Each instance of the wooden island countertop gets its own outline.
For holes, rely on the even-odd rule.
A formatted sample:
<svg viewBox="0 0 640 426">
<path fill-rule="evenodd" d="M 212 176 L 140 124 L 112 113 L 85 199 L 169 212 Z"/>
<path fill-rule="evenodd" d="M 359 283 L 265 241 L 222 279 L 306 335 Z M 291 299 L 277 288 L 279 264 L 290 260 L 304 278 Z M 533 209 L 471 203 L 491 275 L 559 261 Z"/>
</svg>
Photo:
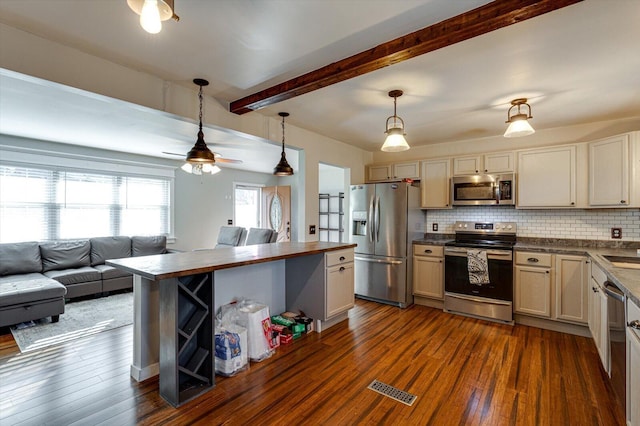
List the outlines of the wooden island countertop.
<svg viewBox="0 0 640 426">
<path fill-rule="evenodd" d="M 248 265 L 274 261 L 356 247 L 357 244 L 321 242 L 289 242 L 232 247 L 219 249 L 202 250 L 108 260 L 104 263 L 154 281 L 185 276 Z"/>
</svg>

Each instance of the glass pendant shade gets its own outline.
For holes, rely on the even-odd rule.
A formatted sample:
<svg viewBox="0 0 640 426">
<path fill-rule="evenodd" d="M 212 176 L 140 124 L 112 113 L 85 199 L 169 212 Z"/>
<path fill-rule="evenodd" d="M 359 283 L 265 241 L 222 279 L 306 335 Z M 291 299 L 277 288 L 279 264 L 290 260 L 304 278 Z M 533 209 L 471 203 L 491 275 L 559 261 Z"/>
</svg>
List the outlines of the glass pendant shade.
<svg viewBox="0 0 640 426">
<path fill-rule="evenodd" d="M 388 152 L 398 152 L 410 149 L 410 147 L 405 138 L 404 121 L 396 114 L 397 98 L 403 95 L 403 90 L 393 90 L 388 93 L 389 96 L 394 98 L 394 114 L 386 119 L 386 128 L 385 132 L 387 136 L 381 148 L 381 151 Z"/>
<path fill-rule="evenodd" d="M 503 136 L 509 138 L 512 137 L 520 137 L 530 135 L 536 132 L 535 131 L 528 121 L 525 114 L 519 114 L 523 117 L 518 119 L 518 116 L 514 116 Z"/>
<path fill-rule="evenodd" d="M 503 136 L 509 138 L 527 136 L 536 132 L 528 121 L 532 117 L 531 110 L 526 98 L 519 98 L 511 101 L 511 106 L 508 111 L 508 118 L 506 122 L 509 124 Z M 521 112 L 521 107 L 526 107 L 528 114 Z M 511 112 L 517 107 L 517 111 L 512 116 Z"/>
<path fill-rule="evenodd" d="M 392 128 L 387 131 L 387 136 L 381 150 L 385 152 L 398 152 L 407 150 L 410 148 L 404 136 L 405 136 L 404 132 L 402 128 L 396 127 L 397 128 Z"/>
</svg>

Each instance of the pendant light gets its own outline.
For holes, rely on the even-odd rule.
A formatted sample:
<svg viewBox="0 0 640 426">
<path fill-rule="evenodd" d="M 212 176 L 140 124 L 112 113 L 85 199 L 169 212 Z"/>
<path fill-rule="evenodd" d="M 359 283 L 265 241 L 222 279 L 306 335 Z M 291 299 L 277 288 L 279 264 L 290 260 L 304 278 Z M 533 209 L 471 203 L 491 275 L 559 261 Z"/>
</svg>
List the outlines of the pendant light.
<svg viewBox="0 0 640 426">
<path fill-rule="evenodd" d="M 282 147 L 281 158 L 278 164 L 274 169 L 274 175 L 279 176 L 290 176 L 294 174 L 292 167 L 288 163 L 286 158 L 285 149 L 285 117 L 289 116 L 289 113 L 285 112 L 281 112 L 277 114 L 282 118 Z"/>
<path fill-rule="evenodd" d="M 216 174 L 222 170 L 215 164 L 215 156 L 213 152 L 209 150 L 204 140 L 204 135 L 202 129 L 203 92 L 203 87 L 209 84 L 208 80 L 200 79 L 194 79 L 193 82 L 199 86 L 199 130 L 197 136 L 197 140 L 194 146 L 188 153 L 185 160 L 187 162 L 180 168 L 186 172 L 199 175 L 204 174 Z"/>
<path fill-rule="evenodd" d="M 531 109 L 526 98 L 519 98 L 511 101 L 511 106 L 508 111 L 508 119 L 505 123 L 510 123 L 503 136 L 509 138 L 514 137 L 520 137 L 532 134 L 536 132 L 527 120 L 532 118 Z M 521 112 L 521 107 L 526 106 L 528 114 Z M 513 108 L 517 108 L 517 112 L 515 114 L 511 115 Z"/>
<path fill-rule="evenodd" d="M 407 150 L 410 148 L 405 138 L 406 133 L 404 131 L 404 121 L 396 115 L 397 98 L 403 95 L 403 90 L 393 90 L 388 93 L 389 96 L 394 98 L 394 112 L 393 116 L 388 117 L 386 123 L 386 132 L 387 136 L 385 141 L 381 148 L 382 151 L 389 152 L 398 152 Z M 389 120 L 393 120 L 391 124 Z"/>
<path fill-rule="evenodd" d="M 143 29 L 149 33 L 154 34 L 159 33 L 162 28 L 162 22 L 171 18 L 179 22 L 179 17 L 174 12 L 174 0 L 127 0 L 127 3 L 132 10 L 140 16 L 140 23 Z"/>
</svg>

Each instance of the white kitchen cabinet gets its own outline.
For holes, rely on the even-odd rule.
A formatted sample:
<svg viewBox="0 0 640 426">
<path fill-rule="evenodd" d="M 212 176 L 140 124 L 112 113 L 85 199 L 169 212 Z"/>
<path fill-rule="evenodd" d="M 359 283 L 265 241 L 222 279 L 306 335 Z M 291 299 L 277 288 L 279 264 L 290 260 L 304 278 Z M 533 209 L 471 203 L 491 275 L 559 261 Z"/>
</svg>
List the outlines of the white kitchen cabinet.
<svg viewBox="0 0 640 426">
<path fill-rule="evenodd" d="M 627 299 L 628 324 L 626 329 L 627 349 L 627 366 L 626 389 L 627 424 L 633 426 L 640 425 L 640 329 L 634 327 L 640 320 L 640 307 L 634 303 L 629 299 Z"/>
<path fill-rule="evenodd" d="M 453 172 L 454 176 L 461 175 L 472 175 L 480 173 L 482 165 L 481 160 L 481 156 L 466 156 L 464 157 L 455 157 L 453 160 Z"/>
<path fill-rule="evenodd" d="M 470 175 L 486 173 L 498 173 L 513 172 L 515 168 L 514 161 L 514 152 L 507 151 L 487 154 L 480 156 L 473 156 L 455 157 L 453 160 L 453 176 L 466 175 Z"/>
<path fill-rule="evenodd" d="M 640 203 L 638 192 L 640 188 L 640 184 L 636 181 L 640 175 L 640 165 L 636 164 L 637 133 L 628 133 L 589 143 L 589 205 L 593 207 L 638 207 Z"/>
<path fill-rule="evenodd" d="M 325 277 L 326 299 L 326 318 L 328 319 L 346 311 L 350 309 L 354 306 L 354 254 L 353 249 L 330 252 L 325 254 L 325 262 L 326 272 Z"/>
<path fill-rule="evenodd" d="M 516 252 L 516 258 L 514 270 L 514 312 L 522 314 L 531 315 L 544 318 L 551 318 L 552 314 L 552 255 L 532 252 Z"/>
<path fill-rule="evenodd" d="M 379 165 L 371 165 L 367 166 L 367 182 L 399 181 L 403 179 L 412 179 L 416 180 L 420 179 L 420 166 L 419 161 L 414 161 L 412 162 L 407 162 Z"/>
<path fill-rule="evenodd" d="M 514 152 L 496 152 L 498 153 L 485 154 L 483 158 L 484 163 L 483 168 L 484 173 L 498 173 L 515 172 L 515 159 Z"/>
<path fill-rule="evenodd" d="M 444 294 L 444 254 L 442 246 L 414 244 L 413 265 L 413 295 L 443 300 Z"/>
<path fill-rule="evenodd" d="M 555 319 L 562 320 L 585 324 L 588 322 L 588 295 L 587 290 L 589 281 L 587 257 L 582 256 L 555 254 Z"/>
<path fill-rule="evenodd" d="M 576 145 L 564 146 L 522 151 L 518 152 L 517 207 L 522 208 L 543 208 L 576 207 Z"/>
<path fill-rule="evenodd" d="M 607 296 L 603 289 L 606 279 L 606 274 L 596 265 L 591 262 L 591 273 L 590 282 L 588 290 L 588 325 L 599 355 L 604 370 L 610 372 L 609 357 L 609 325 L 607 319 L 609 316 L 608 310 L 609 304 Z"/>
<path fill-rule="evenodd" d="M 373 165 L 367 166 L 367 182 L 387 181 L 391 179 L 392 175 L 392 166 L 388 164 L 386 165 Z"/>
<path fill-rule="evenodd" d="M 450 193 L 451 161 L 449 158 L 424 161 L 421 162 L 421 207 L 427 209 L 438 209 L 451 208 L 450 199 Z"/>
<path fill-rule="evenodd" d="M 392 165 L 393 179 L 413 179 L 417 180 L 420 179 L 420 165 L 418 161 L 413 162 L 397 163 Z"/>
</svg>

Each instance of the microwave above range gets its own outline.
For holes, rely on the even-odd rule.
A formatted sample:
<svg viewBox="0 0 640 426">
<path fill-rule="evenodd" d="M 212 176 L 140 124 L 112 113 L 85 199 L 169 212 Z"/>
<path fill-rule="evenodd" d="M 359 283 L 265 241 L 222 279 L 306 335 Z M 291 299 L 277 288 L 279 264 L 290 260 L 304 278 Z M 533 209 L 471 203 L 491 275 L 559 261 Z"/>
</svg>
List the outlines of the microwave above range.
<svg viewBox="0 0 640 426">
<path fill-rule="evenodd" d="M 515 174 L 511 173 L 506 174 L 485 174 L 466 176 L 455 176 L 451 178 L 451 205 L 515 205 Z"/>
</svg>

